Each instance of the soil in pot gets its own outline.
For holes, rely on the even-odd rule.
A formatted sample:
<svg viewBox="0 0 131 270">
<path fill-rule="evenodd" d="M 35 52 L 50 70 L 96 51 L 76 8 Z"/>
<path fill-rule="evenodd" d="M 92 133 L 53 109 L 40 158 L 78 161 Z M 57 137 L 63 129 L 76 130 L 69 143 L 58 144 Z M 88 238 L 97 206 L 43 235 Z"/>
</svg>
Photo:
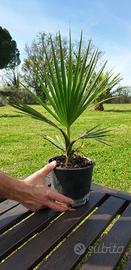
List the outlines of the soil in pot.
<svg viewBox="0 0 131 270">
<path fill-rule="evenodd" d="M 93 168 L 95 164 L 94 162 L 84 157 L 74 155 L 71 161 L 72 162 L 66 163 L 66 157 L 63 155 L 59 156 L 57 156 L 51 159 L 50 162 L 56 159 L 57 165 L 52 174 L 53 184 L 56 190 L 61 193 L 71 198 L 75 201 L 75 203 L 72 207 L 77 207 L 86 203 L 86 202 L 89 198 L 91 182 L 93 170 Z"/>
</svg>

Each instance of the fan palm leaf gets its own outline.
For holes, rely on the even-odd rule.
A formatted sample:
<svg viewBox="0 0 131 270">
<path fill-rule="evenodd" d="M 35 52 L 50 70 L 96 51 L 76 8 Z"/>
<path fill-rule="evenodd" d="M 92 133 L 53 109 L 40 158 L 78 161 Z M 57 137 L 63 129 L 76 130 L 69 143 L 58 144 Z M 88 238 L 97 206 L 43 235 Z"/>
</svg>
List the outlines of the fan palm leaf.
<svg viewBox="0 0 131 270">
<path fill-rule="evenodd" d="M 30 106 L 21 102 L 17 102 L 11 105 L 18 109 L 38 120 L 43 121 L 60 131 L 64 138 L 65 147 L 63 146 L 63 142 L 57 138 L 55 140 L 48 136 L 44 138 L 49 141 L 58 148 L 63 151 L 68 155 L 71 153 L 72 147 L 75 142 L 81 139 L 95 139 L 105 144 L 105 140 L 108 134 L 107 130 L 94 127 L 78 137 L 77 139 L 73 140 L 71 138 L 70 129 L 72 125 L 85 110 L 97 100 L 100 95 L 106 91 L 108 87 L 113 88 L 121 79 L 119 74 L 115 76 L 111 74 L 107 77 L 105 76 L 100 80 L 102 74 L 105 69 L 106 62 L 98 69 L 99 50 L 91 51 L 91 41 L 88 42 L 87 48 L 82 55 L 82 44 L 83 40 L 82 35 L 82 31 L 81 33 L 78 50 L 75 61 L 75 70 L 73 70 L 73 54 L 71 32 L 69 33 L 68 68 L 66 65 L 63 51 L 61 35 L 59 31 L 59 58 L 56 57 L 55 47 L 51 35 L 50 38 L 52 54 L 52 59 L 49 59 L 47 49 L 43 43 L 43 54 L 48 66 L 48 74 L 42 63 L 42 59 L 38 57 L 35 63 L 31 62 L 31 65 L 41 86 L 41 91 L 43 91 L 48 101 L 48 104 L 44 103 L 36 94 L 25 86 L 26 89 L 36 102 L 44 108 L 54 120 L 47 117 L 42 113 L 38 112 Z M 39 73 L 38 66 L 40 66 L 43 73 L 42 77 Z M 43 76 L 46 80 L 46 84 L 44 83 Z"/>
</svg>

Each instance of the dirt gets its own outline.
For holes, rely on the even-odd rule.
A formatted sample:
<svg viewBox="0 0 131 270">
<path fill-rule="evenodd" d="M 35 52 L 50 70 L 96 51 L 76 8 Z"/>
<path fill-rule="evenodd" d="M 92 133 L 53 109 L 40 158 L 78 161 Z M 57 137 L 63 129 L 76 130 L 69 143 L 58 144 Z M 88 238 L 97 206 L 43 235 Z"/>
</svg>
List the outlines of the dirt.
<svg viewBox="0 0 131 270">
<path fill-rule="evenodd" d="M 66 157 L 63 155 L 59 156 L 57 156 L 53 158 L 52 159 L 52 160 L 56 160 L 57 164 L 56 167 L 67 168 L 81 168 L 89 166 L 94 162 L 86 158 L 81 156 L 73 155 L 72 159 L 71 157 L 71 162 L 66 163 L 68 162 L 66 162 Z"/>
</svg>

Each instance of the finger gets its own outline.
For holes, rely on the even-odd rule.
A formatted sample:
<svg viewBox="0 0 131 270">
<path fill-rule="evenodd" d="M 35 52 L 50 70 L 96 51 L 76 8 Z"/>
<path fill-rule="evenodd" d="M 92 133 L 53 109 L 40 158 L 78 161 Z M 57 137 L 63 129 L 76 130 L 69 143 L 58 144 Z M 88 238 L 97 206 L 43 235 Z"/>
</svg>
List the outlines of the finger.
<svg viewBox="0 0 131 270">
<path fill-rule="evenodd" d="M 58 203 L 53 201 L 49 201 L 48 203 L 48 207 L 56 211 L 63 212 L 70 210 L 70 209 L 67 205 Z"/>
<path fill-rule="evenodd" d="M 52 161 L 52 162 L 46 165 L 41 169 L 40 168 L 39 173 L 43 175 L 44 176 L 45 176 L 50 172 L 56 167 L 56 161 Z"/>
<path fill-rule="evenodd" d="M 76 211 L 76 209 L 72 208 L 72 207 L 65 205 L 69 208 L 67 209 L 70 211 Z M 57 203 L 63 205 L 64 205 L 66 204 L 61 203 L 57 201 L 54 201 Z"/>
<path fill-rule="evenodd" d="M 32 180 L 30 181 L 37 181 L 35 180 L 39 177 L 37 176 L 41 176 L 43 178 L 50 172 L 54 169 L 56 165 L 56 161 L 54 161 L 46 165 L 41 169 L 31 175 L 27 177 L 26 176 L 26 181 Z"/>
<path fill-rule="evenodd" d="M 55 192 L 51 190 L 49 190 L 48 193 L 48 198 L 52 200 L 58 201 L 59 202 L 64 203 L 68 205 L 70 205 L 74 204 L 74 201 L 70 198 L 64 195 L 57 192 Z"/>
</svg>

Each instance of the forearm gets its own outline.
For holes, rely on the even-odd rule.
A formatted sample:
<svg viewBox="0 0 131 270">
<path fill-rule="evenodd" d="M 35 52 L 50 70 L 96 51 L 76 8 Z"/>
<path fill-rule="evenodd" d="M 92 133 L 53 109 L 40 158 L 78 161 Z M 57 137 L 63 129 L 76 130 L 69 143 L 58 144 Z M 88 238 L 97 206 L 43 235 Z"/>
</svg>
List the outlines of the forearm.
<svg viewBox="0 0 131 270">
<path fill-rule="evenodd" d="M 14 177 L 7 176 L 7 175 L 0 171 L 0 197 L 15 200 L 23 204 L 24 206 L 32 211 L 36 211 L 42 208 L 47 207 L 48 207 L 56 211 L 65 211 L 70 210 L 69 204 L 70 205 L 74 203 L 74 201 L 73 200 L 63 195 L 53 191 L 47 186 L 46 179 L 45 177 L 55 168 L 56 164 L 56 162 L 52 162 L 28 177 L 22 180 L 14 178 Z"/>
<path fill-rule="evenodd" d="M 23 188 L 24 190 L 24 182 L 17 179 L 13 177 L 8 176 L 2 172 L 0 172 L 0 197 L 5 198 L 6 198 L 14 200 L 21 201 L 21 197 L 22 189 L 24 192 Z"/>
</svg>

